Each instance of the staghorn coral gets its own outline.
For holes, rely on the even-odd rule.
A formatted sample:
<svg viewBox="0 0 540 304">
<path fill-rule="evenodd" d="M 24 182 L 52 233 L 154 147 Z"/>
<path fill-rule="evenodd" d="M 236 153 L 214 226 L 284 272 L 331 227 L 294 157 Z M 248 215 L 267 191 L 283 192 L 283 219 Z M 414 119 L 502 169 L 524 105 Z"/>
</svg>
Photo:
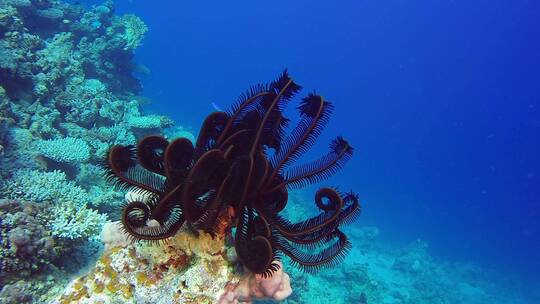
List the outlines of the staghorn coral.
<svg viewBox="0 0 540 304">
<path fill-rule="evenodd" d="M 274 261 L 282 255 L 290 256 L 292 263 L 307 271 L 311 271 L 340 262 L 350 247 L 347 237 L 340 230 L 340 225 L 353 219 L 359 212 L 358 198 L 354 193 L 340 194 L 335 189 L 323 188 L 318 190 L 315 197 L 316 205 L 322 212 L 318 215 L 294 224 L 279 215 L 288 202 L 288 188 L 301 187 L 321 180 L 338 171 L 352 154 L 352 147 L 340 136 L 331 143 L 329 153 L 316 161 L 287 170 L 290 165 L 310 147 L 328 120 L 332 106 L 320 96 L 311 94 L 304 98 L 300 107 L 301 121 L 287 138 L 283 133 L 288 120 L 281 114 L 285 105 L 300 88 L 285 72 L 269 85 L 255 86 L 245 94 L 229 113 L 216 112 L 209 115 L 203 125 L 195 146 L 185 137 L 170 142 L 160 136 L 148 136 L 138 143 L 137 147 L 116 145 L 111 148 L 107 156 L 106 165 L 110 179 L 120 188 L 141 191 L 152 196 L 147 200 L 131 199 L 123 210 L 122 220 L 125 230 L 136 240 L 157 241 L 173 237 L 185 222 L 192 227 L 214 234 L 226 232 L 222 219 L 229 217 L 229 224 L 236 223 L 235 247 L 239 260 L 251 271 L 264 277 L 272 275 L 280 267 Z M 270 147 L 277 152 L 271 158 L 265 153 Z"/>
</svg>

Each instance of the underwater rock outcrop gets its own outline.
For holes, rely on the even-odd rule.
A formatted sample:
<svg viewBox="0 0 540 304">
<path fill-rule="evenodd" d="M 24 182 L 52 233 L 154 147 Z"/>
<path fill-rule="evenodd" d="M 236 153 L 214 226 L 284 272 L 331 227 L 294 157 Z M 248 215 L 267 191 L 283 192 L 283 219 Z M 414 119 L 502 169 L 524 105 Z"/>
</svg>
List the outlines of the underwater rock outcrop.
<svg viewBox="0 0 540 304">
<path fill-rule="evenodd" d="M 89 273 L 72 281 L 60 296 L 51 302 L 56 304 L 79 303 L 159 303 L 167 304 L 178 303 L 239 303 L 250 303 L 253 298 L 268 298 L 285 299 L 291 292 L 287 274 L 281 271 L 272 279 L 256 278 L 251 274 L 243 274 L 231 264 L 231 257 L 226 254 L 228 247 L 224 238 L 215 238 L 205 233 L 195 235 L 183 229 L 164 244 L 158 246 L 146 243 L 133 243 L 129 241 L 129 236 L 124 232 L 120 223 L 108 223 L 104 228 L 102 235 L 106 250 Z"/>
</svg>

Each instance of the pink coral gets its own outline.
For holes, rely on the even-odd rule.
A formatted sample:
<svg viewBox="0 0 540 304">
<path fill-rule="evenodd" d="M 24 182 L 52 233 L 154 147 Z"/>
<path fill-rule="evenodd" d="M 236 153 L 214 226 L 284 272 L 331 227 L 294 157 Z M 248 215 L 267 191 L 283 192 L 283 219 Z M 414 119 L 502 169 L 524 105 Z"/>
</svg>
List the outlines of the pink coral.
<svg viewBox="0 0 540 304">
<path fill-rule="evenodd" d="M 289 275 L 283 271 L 283 267 L 281 262 L 277 261 L 280 267 L 271 277 L 265 278 L 260 275 L 248 274 L 237 284 L 230 284 L 225 287 L 225 291 L 220 297 L 218 303 L 221 304 L 225 304 L 252 303 L 252 299 L 256 298 L 257 299 L 268 298 L 279 301 L 286 299 L 292 292 Z"/>
</svg>

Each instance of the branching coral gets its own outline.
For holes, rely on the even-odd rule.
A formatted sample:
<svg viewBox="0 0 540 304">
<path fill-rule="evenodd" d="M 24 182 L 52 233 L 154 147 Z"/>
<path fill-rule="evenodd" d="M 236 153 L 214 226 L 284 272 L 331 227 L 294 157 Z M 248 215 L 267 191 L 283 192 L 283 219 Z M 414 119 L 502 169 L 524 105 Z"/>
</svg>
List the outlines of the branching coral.
<svg viewBox="0 0 540 304">
<path fill-rule="evenodd" d="M 15 172 L 11 178 L 3 182 L 2 188 L 2 192 L 6 197 L 14 199 L 21 199 L 38 202 L 49 201 L 86 203 L 90 201 L 90 197 L 86 191 L 71 181 L 68 181 L 64 172 L 57 170 L 50 172 L 44 172 L 36 170 L 22 169 Z"/>
<path fill-rule="evenodd" d="M 36 147 L 38 154 L 55 161 L 59 162 L 74 163 L 86 162 L 90 156 L 90 152 L 88 144 L 83 139 L 67 137 L 51 140 L 41 140 L 36 143 Z"/>
<path fill-rule="evenodd" d="M 350 247 L 347 237 L 339 229 L 341 224 L 351 221 L 361 210 L 355 193 L 341 194 L 330 188 L 319 189 L 315 196 L 316 206 L 322 211 L 319 215 L 293 224 L 278 214 L 287 206 L 289 188 L 297 188 L 319 181 L 338 171 L 351 156 L 353 149 L 346 140 L 338 136 L 331 144 L 329 153 L 314 162 L 287 169 L 309 149 L 322 130 L 331 113 L 332 105 L 319 95 L 311 94 L 304 98 L 300 106 L 300 122 L 290 135 L 284 136 L 288 120 L 281 113 L 291 98 L 301 89 L 285 72 L 269 84 L 252 87 L 229 112 L 213 112 L 204 122 L 195 145 L 185 138 L 177 139 L 169 143 L 164 137 L 148 136 L 138 143 L 137 147 L 115 145 L 108 151 L 106 166 L 110 179 L 122 189 L 134 189 L 150 195 L 150 200 L 133 199 L 125 205 L 122 218 L 124 228 L 134 239 L 156 241 L 172 237 L 185 224 L 215 234 L 226 232 L 223 226 L 228 223 L 236 225 L 235 246 L 240 261 L 252 272 L 268 277 L 280 267 L 274 261 L 282 255 L 290 257 L 293 264 L 309 271 L 336 264 L 342 259 Z M 270 155 L 269 149 L 276 152 Z"/>
<path fill-rule="evenodd" d="M 106 216 L 98 213 L 97 211 L 87 208 L 85 204 L 79 204 L 72 202 L 62 202 L 64 203 L 55 204 L 51 210 L 49 226 L 53 235 L 59 238 L 76 239 L 82 239 L 97 238 L 107 218 Z"/>
</svg>

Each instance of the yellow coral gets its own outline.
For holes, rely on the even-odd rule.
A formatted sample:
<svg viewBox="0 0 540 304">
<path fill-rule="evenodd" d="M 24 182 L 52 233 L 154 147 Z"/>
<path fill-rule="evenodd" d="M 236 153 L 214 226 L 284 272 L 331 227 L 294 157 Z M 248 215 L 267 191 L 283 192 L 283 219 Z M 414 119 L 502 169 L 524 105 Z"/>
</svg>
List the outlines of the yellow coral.
<svg viewBox="0 0 540 304">
<path fill-rule="evenodd" d="M 127 285 L 122 285 L 121 288 L 124 298 L 128 299 L 133 297 L 132 290 L 132 289 L 131 285 L 125 284 Z"/>
<path fill-rule="evenodd" d="M 94 292 L 97 293 L 102 293 L 104 289 L 105 286 L 104 285 L 102 282 L 96 281 L 94 287 Z"/>
<path fill-rule="evenodd" d="M 119 289 L 120 291 L 120 285 L 116 284 L 112 282 L 109 283 L 105 285 L 107 286 L 105 286 L 108 291 L 112 293 L 116 293 Z"/>
<path fill-rule="evenodd" d="M 146 273 L 142 272 L 139 272 L 135 274 L 135 278 L 136 278 L 138 284 L 146 286 L 153 285 L 156 283 L 156 279 L 153 279 L 149 277 Z"/>
</svg>

